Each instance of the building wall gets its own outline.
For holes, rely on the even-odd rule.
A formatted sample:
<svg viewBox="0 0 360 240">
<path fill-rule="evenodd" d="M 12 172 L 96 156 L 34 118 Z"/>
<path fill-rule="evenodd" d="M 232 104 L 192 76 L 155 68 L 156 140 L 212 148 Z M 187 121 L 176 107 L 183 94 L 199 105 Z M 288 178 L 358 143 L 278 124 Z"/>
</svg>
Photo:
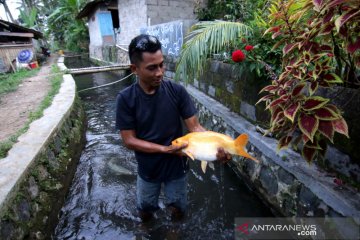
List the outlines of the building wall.
<svg viewBox="0 0 360 240">
<path fill-rule="evenodd" d="M 101 46 L 102 44 L 102 40 L 100 32 L 100 28 L 96 18 L 96 13 L 101 10 L 98 9 L 97 11 L 90 15 L 88 21 L 88 25 L 90 40 L 90 46 Z"/>
<path fill-rule="evenodd" d="M 32 61 L 36 61 L 36 55 L 35 53 L 36 51 L 33 45 L 34 44 L 14 44 L 10 45 L 1 45 L 0 48 L 0 72 L 6 72 L 12 69 L 12 67 L 16 68 L 16 63 L 13 62 L 17 57 L 19 53 L 23 50 L 30 50 L 34 53 Z"/>
<path fill-rule="evenodd" d="M 147 17 L 150 18 L 150 25 L 154 25 L 181 19 L 184 20 L 189 20 L 196 19 L 196 15 L 194 14 L 194 10 L 195 4 L 193 0 L 146 0 L 147 8 Z"/>
<path fill-rule="evenodd" d="M 103 46 L 114 45 L 115 43 L 115 38 L 112 20 L 110 11 L 106 11 L 106 7 L 100 7 L 88 18 L 89 30 L 90 40 L 89 49 L 90 57 L 97 59 L 104 59 L 102 51 Z"/>
<path fill-rule="evenodd" d="M 130 42 L 132 38 L 140 33 L 140 27 L 147 27 L 147 9 L 146 0 L 119 0 L 118 3 L 119 18 L 120 26 L 120 32 L 117 37 L 117 44 L 123 45 L 127 46 Z"/>
<path fill-rule="evenodd" d="M 117 37 L 117 44 L 124 45 L 126 46 L 130 43 L 131 39 L 140 33 L 140 29 L 149 26 L 179 20 L 195 20 L 196 18 L 194 11 L 195 4 L 193 0 L 119 0 L 118 3 L 120 26 L 121 30 Z"/>
</svg>

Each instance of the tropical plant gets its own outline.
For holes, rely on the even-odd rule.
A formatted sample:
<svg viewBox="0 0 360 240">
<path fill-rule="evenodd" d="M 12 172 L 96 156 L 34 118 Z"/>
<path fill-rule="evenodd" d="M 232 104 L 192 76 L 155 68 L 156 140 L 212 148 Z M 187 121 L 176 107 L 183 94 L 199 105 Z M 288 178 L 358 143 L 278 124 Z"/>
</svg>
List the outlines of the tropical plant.
<svg viewBox="0 0 360 240">
<path fill-rule="evenodd" d="M 233 50 L 243 50 L 246 57 L 245 61 L 237 62 L 232 59 L 229 63 L 235 62 L 234 66 L 236 70 L 235 73 L 239 73 L 238 75 L 245 71 L 249 73 L 255 74 L 258 78 L 265 79 L 275 79 L 280 72 L 281 62 L 282 57 L 280 51 L 271 49 L 271 45 L 273 41 L 265 38 L 262 38 L 260 34 L 262 30 L 261 28 L 257 28 L 254 26 L 253 34 L 250 36 L 236 39 L 232 42 L 234 42 L 231 46 Z"/>
<path fill-rule="evenodd" d="M 236 21 L 246 22 L 253 18 L 253 13 L 257 7 L 262 6 L 266 0 L 246 1 L 248 0 L 208 0 L 206 7 L 201 7 L 203 1 L 197 0 L 195 8 L 195 13 L 197 14 L 197 18 L 201 21 L 209 21 L 219 19 L 217 20 Z"/>
<path fill-rule="evenodd" d="M 59 43 L 60 46 L 65 46 L 67 49 L 75 51 L 80 51 L 87 47 L 89 39 L 87 29 L 85 23 L 82 19 L 78 20 L 76 17 L 80 11 L 82 6 L 85 4 L 85 0 L 62 0 L 56 3 L 52 12 L 47 19 L 49 31 L 53 37 L 55 42 Z"/>
<path fill-rule="evenodd" d="M 271 8 L 270 23 L 274 25 L 265 32 L 265 34 L 271 33 L 273 38 L 278 40 L 274 47 L 282 47 L 283 55 L 283 70 L 279 77 L 261 91 L 269 93 L 261 98 L 259 102 L 265 101 L 266 107 L 271 113 L 270 131 L 276 134 L 279 138 L 278 149 L 285 148 L 291 144 L 296 147 L 300 145 L 303 157 L 309 162 L 318 157 L 324 156 L 327 146 L 326 138 L 332 143 L 335 131 L 348 137 L 348 126 L 340 110 L 335 105 L 330 103 L 330 99 L 316 95 L 320 87 L 327 88 L 341 84 L 350 85 L 359 84 L 356 75 L 356 66 L 360 66 L 360 20 L 360 2 L 356 0 L 304 0 L 292 1 L 274 0 Z"/>
<path fill-rule="evenodd" d="M 175 78 L 180 80 L 180 76 L 188 81 L 202 74 L 207 61 L 212 53 L 218 53 L 235 39 L 242 37 L 251 35 L 252 29 L 244 24 L 237 22 L 215 21 L 211 21 L 207 22 L 200 22 L 192 26 L 188 35 L 186 36 L 184 45 L 177 65 Z"/>
<path fill-rule="evenodd" d="M 241 21 L 252 29 L 252 34 L 232 39 L 229 43 L 224 46 L 222 50 L 223 54 L 218 54 L 214 55 L 214 58 L 234 65 L 234 74 L 241 75 L 243 71 L 252 72 L 261 78 L 274 78 L 274 73 L 278 73 L 281 65 L 281 51 L 271 49 L 275 41 L 273 39 L 266 37 L 262 37 L 264 31 L 270 26 L 267 20 L 268 12 L 268 6 L 270 1 L 266 0 L 247 1 L 241 0 L 234 1 L 222 0 L 216 0 L 208 1 L 207 8 L 200 8 L 202 1 L 198 0 L 197 2 L 196 12 L 200 20 L 205 20 L 224 19 L 228 21 Z M 246 60 L 239 63 L 235 63 L 228 57 L 233 51 L 242 49 L 249 44 L 254 45 L 254 51 L 246 53 Z"/>
<path fill-rule="evenodd" d="M 36 26 L 37 10 L 36 8 L 32 8 L 29 13 L 24 10 L 21 10 L 20 8 L 20 17 L 23 23 L 23 26 L 30 28 L 34 28 Z"/>
</svg>

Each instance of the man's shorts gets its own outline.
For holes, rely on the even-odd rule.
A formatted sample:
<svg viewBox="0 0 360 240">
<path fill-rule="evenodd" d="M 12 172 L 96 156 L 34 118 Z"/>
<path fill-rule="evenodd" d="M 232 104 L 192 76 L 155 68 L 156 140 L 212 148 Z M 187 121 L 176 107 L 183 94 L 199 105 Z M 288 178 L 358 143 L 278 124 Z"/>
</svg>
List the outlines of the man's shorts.
<svg viewBox="0 0 360 240">
<path fill-rule="evenodd" d="M 138 174 L 137 179 L 137 209 L 144 211 L 151 212 L 155 211 L 159 209 L 158 202 L 159 197 L 162 183 L 155 183 L 144 181 Z M 172 206 L 178 208 L 182 211 L 185 211 L 187 204 L 187 184 L 188 174 L 186 174 L 182 177 L 171 181 L 163 182 L 164 186 L 165 204 L 167 206 Z"/>
</svg>

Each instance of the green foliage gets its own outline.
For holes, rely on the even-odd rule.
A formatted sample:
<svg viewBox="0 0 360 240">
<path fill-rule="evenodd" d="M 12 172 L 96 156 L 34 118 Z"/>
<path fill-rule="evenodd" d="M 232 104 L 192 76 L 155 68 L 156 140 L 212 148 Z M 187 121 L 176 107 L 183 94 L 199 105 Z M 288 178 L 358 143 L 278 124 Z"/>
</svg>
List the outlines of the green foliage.
<svg viewBox="0 0 360 240">
<path fill-rule="evenodd" d="M 247 37 L 239 38 L 234 41 L 229 49 L 229 54 L 236 50 L 240 49 L 245 53 L 246 57 L 244 61 L 239 63 L 235 63 L 229 59 L 228 62 L 235 65 L 236 69 L 238 70 L 239 76 L 244 71 L 251 72 L 260 78 L 267 78 L 274 79 L 280 73 L 281 69 L 281 63 L 282 55 L 281 51 L 276 49 L 274 51 L 271 44 L 275 42 L 271 39 L 267 39 L 266 37 L 262 37 L 262 29 L 255 26 L 252 28 L 254 29 L 253 34 Z M 252 46 L 254 50 L 248 51 L 245 50 L 246 46 Z"/>
<path fill-rule="evenodd" d="M 207 6 L 204 8 L 201 7 L 201 1 L 196 1 L 197 5 L 195 9 L 195 13 L 197 14 L 197 18 L 201 21 L 209 21 L 219 19 L 217 20 L 235 21 L 246 22 L 253 18 L 253 14 L 255 10 L 261 6 L 263 6 L 266 1 L 264 0 L 251 1 L 245 0 L 207 0 Z"/>
<path fill-rule="evenodd" d="M 310 0 L 294 1 L 286 1 L 278 0 L 273 2 L 270 9 L 272 26 L 266 30 L 265 34 L 271 33 L 273 39 L 279 39 L 274 47 L 281 47 L 283 54 L 282 63 L 283 69 L 279 77 L 261 91 L 269 93 L 258 101 L 266 101 L 266 107 L 271 113 L 271 131 L 277 134 L 280 139 L 278 145 L 279 149 L 286 147 L 290 144 L 301 145 L 302 156 L 309 162 L 318 157 L 324 156 L 327 144 L 326 140 L 333 142 L 334 133 L 337 132 L 348 137 L 348 128 L 340 110 L 327 99 L 316 95 L 319 87 L 328 88 L 345 82 L 349 87 L 350 83 L 349 75 L 353 81 L 358 82 L 356 75 L 356 65 L 360 60 L 360 37 L 359 33 L 360 1 L 322 0 L 314 1 Z"/>
<path fill-rule="evenodd" d="M 182 78 L 188 81 L 193 77 L 198 76 L 203 72 L 205 64 L 210 55 L 211 54 L 220 52 L 222 49 L 234 39 L 239 38 L 239 36 L 246 36 L 251 34 L 251 29 L 247 26 L 241 23 L 220 21 L 215 21 L 213 22 L 201 22 L 196 24 L 192 27 L 181 52 L 181 55 L 176 70 L 176 79 Z"/>
<path fill-rule="evenodd" d="M 19 136 L 27 131 L 31 122 L 39 118 L 43 115 L 43 111 L 48 107 L 49 107 L 54 97 L 58 92 L 60 88 L 62 81 L 62 73 L 57 66 L 53 65 L 52 67 L 52 71 L 55 75 L 54 76 L 50 78 L 51 86 L 51 88 L 47 95 L 40 104 L 38 108 L 35 112 L 31 112 L 29 115 L 28 121 L 26 122 L 24 127 L 23 127 L 16 133 L 7 139 L 3 141 L 0 142 L 0 159 L 6 157 L 7 153 L 15 143 L 16 143 Z"/>
<path fill-rule="evenodd" d="M 281 73 L 281 61 L 282 55 L 281 50 L 273 49 L 272 48 L 276 41 L 267 36 L 263 36 L 263 34 L 268 27 L 270 27 L 269 22 L 267 18 L 269 14 L 268 5 L 269 7 L 269 1 L 264 0 L 252 1 L 209 1 L 206 9 L 197 8 L 197 11 L 199 19 L 214 19 L 218 18 L 225 19 L 232 21 L 236 21 L 243 20 L 245 25 L 249 26 L 253 30 L 252 33 L 246 36 L 244 35 L 233 39 L 220 50 L 223 61 L 234 65 L 234 73 L 240 75 L 244 71 L 250 71 L 262 78 L 274 78 L 275 75 Z M 254 50 L 251 52 L 243 52 L 246 54 L 246 58 L 244 62 L 234 64 L 230 57 L 226 58 L 226 56 L 230 56 L 236 49 L 244 50 L 245 45 L 250 45 L 254 46 Z M 200 16 L 205 13 L 206 17 Z"/>
<path fill-rule="evenodd" d="M 22 21 L 24 26 L 30 28 L 37 28 L 35 27 L 36 25 L 37 14 L 37 10 L 36 8 L 32 8 L 29 13 L 24 10 L 21 10 L 20 8 L 20 17 Z"/>
<path fill-rule="evenodd" d="M 83 0 L 61 0 L 56 3 L 47 19 L 49 29 L 47 34 L 53 36 L 55 43 L 56 44 L 69 50 L 78 52 L 83 51 L 87 51 L 89 40 L 88 31 L 85 25 L 85 21 L 82 19 L 76 19 L 76 17 L 80 11 L 82 6 L 87 2 Z"/>
<path fill-rule="evenodd" d="M 85 24 L 85 19 L 76 19 L 76 17 L 87 1 L 85 0 L 62 0 L 58 1 L 32 0 L 21 1 L 19 21 L 23 26 L 33 28 L 43 33 L 44 33 L 45 39 L 40 40 L 44 46 L 51 48 L 52 51 L 56 51 L 59 49 L 66 49 L 77 52 L 87 51 L 89 41 L 88 30 Z"/>
</svg>

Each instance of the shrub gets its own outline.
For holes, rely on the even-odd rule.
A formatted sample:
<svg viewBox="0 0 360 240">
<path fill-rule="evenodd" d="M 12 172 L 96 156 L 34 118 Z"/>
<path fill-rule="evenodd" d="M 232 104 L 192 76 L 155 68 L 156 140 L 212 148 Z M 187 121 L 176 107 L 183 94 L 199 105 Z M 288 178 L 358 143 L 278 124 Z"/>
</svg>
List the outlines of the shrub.
<svg viewBox="0 0 360 240">
<path fill-rule="evenodd" d="M 271 34 L 272 38 L 278 40 L 274 48 L 282 47 L 283 56 L 282 61 L 282 72 L 279 77 L 261 91 L 268 93 L 257 102 L 265 101 L 266 107 L 271 113 L 270 131 L 277 134 L 279 138 L 278 149 L 282 149 L 292 144 L 296 147 L 300 146 L 303 157 L 309 162 L 318 157 L 324 156 L 328 139 L 332 143 L 335 132 L 348 136 L 348 126 L 340 110 L 326 98 L 316 95 L 318 87 L 328 88 L 335 85 L 356 86 L 359 81 L 356 76 L 360 62 L 360 26 L 359 22 L 360 16 L 360 2 L 349 0 L 313 0 L 289 1 L 277 0 L 272 3 L 270 17 L 272 26 L 266 30 L 265 34 Z"/>
</svg>

